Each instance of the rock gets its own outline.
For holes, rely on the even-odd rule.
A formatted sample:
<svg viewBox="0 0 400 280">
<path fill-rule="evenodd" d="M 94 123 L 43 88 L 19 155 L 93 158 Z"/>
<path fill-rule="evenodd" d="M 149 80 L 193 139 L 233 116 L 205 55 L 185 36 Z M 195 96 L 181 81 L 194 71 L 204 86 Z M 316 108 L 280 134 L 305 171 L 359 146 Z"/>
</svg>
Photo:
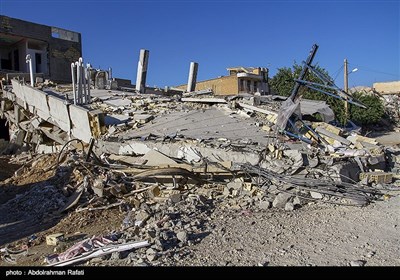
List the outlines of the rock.
<svg viewBox="0 0 400 280">
<path fill-rule="evenodd" d="M 230 182 L 227 184 L 227 188 L 230 189 L 232 188 L 233 189 L 237 190 L 242 188 L 243 184 L 243 182 Z"/>
<path fill-rule="evenodd" d="M 157 251 L 153 250 L 155 249 L 149 248 L 146 252 L 146 257 L 148 261 L 152 261 L 156 260 L 157 256 Z"/>
<path fill-rule="evenodd" d="M 151 238 L 155 238 L 156 236 L 156 230 L 152 229 L 149 229 L 147 232 L 148 236 Z"/>
<path fill-rule="evenodd" d="M 184 243 L 187 242 L 188 238 L 186 231 L 179 231 L 177 234 L 177 239 L 182 242 Z"/>
<path fill-rule="evenodd" d="M 284 193 L 279 193 L 275 198 L 272 204 L 274 206 L 272 207 L 280 208 L 284 208 L 287 201 L 290 199 L 291 195 L 292 194 Z"/>
<path fill-rule="evenodd" d="M 140 221 L 145 222 L 150 216 L 146 211 L 140 210 L 142 211 L 138 211 L 135 216 L 135 220 L 138 221 Z"/>
<path fill-rule="evenodd" d="M 100 263 L 104 260 L 100 257 L 96 257 L 92 259 L 88 262 L 91 264 Z"/>
<path fill-rule="evenodd" d="M 122 258 L 121 252 L 113 252 L 111 256 L 111 260 L 118 260 Z"/>
<path fill-rule="evenodd" d="M 359 260 L 355 260 L 357 261 L 352 261 L 350 262 L 350 266 L 364 266 L 366 262 L 367 261 Z"/>
<path fill-rule="evenodd" d="M 375 252 L 373 251 L 369 251 L 366 256 L 366 257 L 370 258 L 375 255 Z"/>
<path fill-rule="evenodd" d="M 271 202 L 269 201 L 261 201 L 259 204 L 259 208 L 265 210 L 270 208 L 271 206 Z"/>
<path fill-rule="evenodd" d="M 297 195 L 293 200 L 293 205 L 297 206 L 296 205 L 302 206 L 301 205 L 301 201 L 299 197 Z"/>
<path fill-rule="evenodd" d="M 310 191 L 310 194 L 312 198 L 317 199 L 322 199 L 323 197 L 323 195 L 317 192 Z"/>
<path fill-rule="evenodd" d="M 170 194 L 170 199 L 173 203 L 177 203 L 177 202 L 181 201 L 181 195 L 180 193 L 176 193 L 171 195 Z"/>
<path fill-rule="evenodd" d="M 293 211 L 294 209 L 294 204 L 290 202 L 287 202 L 285 205 L 285 211 Z"/>
<path fill-rule="evenodd" d="M 154 186 L 148 190 L 147 191 L 148 194 L 150 198 L 152 198 L 160 196 L 161 191 L 159 187 L 158 186 Z"/>
<path fill-rule="evenodd" d="M 292 166 L 299 167 L 303 165 L 304 164 L 303 159 L 302 153 L 297 150 L 286 150 L 282 153 L 287 157 L 288 157 L 294 162 Z"/>
</svg>

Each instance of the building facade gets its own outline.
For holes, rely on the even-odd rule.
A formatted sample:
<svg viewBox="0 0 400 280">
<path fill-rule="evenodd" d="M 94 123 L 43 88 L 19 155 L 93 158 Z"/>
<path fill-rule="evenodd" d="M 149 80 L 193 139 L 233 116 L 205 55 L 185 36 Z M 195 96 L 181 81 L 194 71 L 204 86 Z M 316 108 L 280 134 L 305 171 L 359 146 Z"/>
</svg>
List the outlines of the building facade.
<svg viewBox="0 0 400 280">
<path fill-rule="evenodd" d="M 48 26 L 21 20 L 0 15 L 0 71 L 3 77 L 5 73 L 29 73 L 29 66 L 26 62 L 26 56 L 29 54 L 32 60 L 33 73 L 42 73 L 44 77 L 57 82 L 71 82 L 71 63 L 77 61 L 82 55 L 81 34 L 73 31 L 66 30 L 61 28 Z"/>
<path fill-rule="evenodd" d="M 227 76 L 223 76 L 213 79 L 202 81 L 196 82 L 195 91 L 211 89 L 215 95 L 233 95 L 241 93 L 253 93 L 258 92 L 262 94 L 269 94 L 268 75 L 268 69 L 261 67 L 231 67 L 227 68 L 229 75 Z M 186 85 L 181 85 L 176 88 L 186 89 Z"/>
</svg>

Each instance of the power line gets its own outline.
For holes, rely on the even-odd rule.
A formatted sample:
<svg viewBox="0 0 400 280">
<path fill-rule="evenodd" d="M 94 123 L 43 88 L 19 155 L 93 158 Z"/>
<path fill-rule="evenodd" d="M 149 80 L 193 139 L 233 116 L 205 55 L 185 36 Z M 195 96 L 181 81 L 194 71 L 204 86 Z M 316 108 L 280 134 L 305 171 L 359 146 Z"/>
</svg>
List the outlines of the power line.
<svg viewBox="0 0 400 280">
<path fill-rule="evenodd" d="M 399 77 L 399 74 L 395 74 L 381 71 L 369 68 L 361 65 L 358 65 L 350 64 L 357 67 L 357 68 L 361 68 L 358 70 L 363 70 L 371 72 L 379 73 L 389 75 L 396 77 Z"/>
<path fill-rule="evenodd" d="M 333 79 L 335 82 L 338 76 L 341 72 L 344 66 L 343 64 L 335 73 L 336 73 L 335 78 Z"/>
</svg>

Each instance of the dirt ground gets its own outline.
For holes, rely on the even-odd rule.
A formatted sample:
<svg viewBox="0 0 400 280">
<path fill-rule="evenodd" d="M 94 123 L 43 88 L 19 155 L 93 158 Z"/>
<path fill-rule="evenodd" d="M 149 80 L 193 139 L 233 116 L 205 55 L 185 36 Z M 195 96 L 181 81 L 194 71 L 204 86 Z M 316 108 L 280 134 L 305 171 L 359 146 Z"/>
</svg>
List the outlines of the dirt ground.
<svg viewBox="0 0 400 280">
<path fill-rule="evenodd" d="M 339 266 L 400 266 L 400 197 L 393 191 L 393 196 L 361 208 L 328 204 L 321 202 L 306 203 L 298 209 L 291 211 L 273 208 L 262 210 L 254 207 L 246 210 L 230 210 L 222 209 L 219 204 L 215 204 L 204 226 L 204 232 L 199 242 L 191 243 L 187 246 L 175 248 L 171 258 L 171 252 L 160 252 L 157 259 L 150 261 L 132 262 L 131 256 L 138 254 L 144 255 L 145 249 L 134 251 L 127 256 L 105 258 L 87 262 L 82 265 L 94 266 L 132 266 L 139 265 L 162 266 Z M 1 259 L 0 266 L 39 266 L 44 265 L 44 258 L 58 250 L 66 249 L 46 245 L 45 238 L 47 234 L 59 232 L 66 234 L 91 236 L 104 234 L 120 230 L 124 215 L 118 208 L 88 212 L 78 212 L 72 211 L 65 215 L 49 215 L 38 221 L 26 216 L 10 221 L 10 213 L 0 212 L 0 246 L 16 247 L 29 244 L 28 253 L 19 257 L 14 265 Z M 20 195 L 32 189 L 31 183 L 21 178 L 22 185 L 8 189 L 4 187 L 0 190 L 2 195 L 2 204 L 16 195 Z M 12 175 L 12 171 L 19 167 L 13 165 L 8 168 L 6 159 L 2 159 L 2 178 Z M 42 174 L 34 174 L 35 181 L 45 180 L 49 176 L 44 169 Z"/>
<path fill-rule="evenodd" d="M 261 212 L 243 212 L 233 213 L 217 210 L 211 219 L 216 228 L 197 245 L 191 248 L 192 256 L 183 260 L 178 264 L 187 265 L 234 265 L 253 266 L 258 265 L 281 266 L 347 266 L 354 262 L 368 266 L 400 266 L 400 249 L 398 245 L 400 241 L 400 197 L 396 196 L 386 201 L 380 201 L 363 208 L 329 205 L 320 203 L 309 205 L 297 210 L 288 212 L 281 210 L 269 209 Z"/>
</svg>

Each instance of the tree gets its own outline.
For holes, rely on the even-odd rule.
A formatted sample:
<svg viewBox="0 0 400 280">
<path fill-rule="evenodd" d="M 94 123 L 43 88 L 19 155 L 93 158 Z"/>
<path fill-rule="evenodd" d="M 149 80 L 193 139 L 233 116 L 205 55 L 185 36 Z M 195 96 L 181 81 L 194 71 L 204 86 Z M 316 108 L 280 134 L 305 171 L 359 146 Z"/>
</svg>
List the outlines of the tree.
<svg viewBox="0 0 400 280">
<path fill-rule="evenodd" d="M 356 92 L 351 95 L 362 103 L 367 106 L 367 110 L 354 105 L 350 104 L 350 116 L 353 121 L 361 125 L 372 124 L 378 123 L 384 115 L 384 106 L 382 100 L 378 96 L 374 95 L 367 94 L 360 92 Z"/>
<path fill-rule="evenodd" d="M 295 84 L 294 79 L 299 77 L 300 73 L 302 69 L 302 65 L 300 65 L 295 62 L 291 69 L 286 67 L 282 68 L 279 68 L 275 76 L 270 79 L 270 85 L 273 90 L 279 94 L 285 96 L 289 96 Z M 344 101 L 338 99 L 315 90 L 310 89 L 304 86 L 302 86 L 299 93 L 306 99 L 317 100 L 322 100 L 327 102 L 327 103 L 332 109 L 338 122 L 344 123 L 345 119 Z M 312 73 L 308 72 L 305 78 L 308 81 L 322 84 L 324 82 L 322 80 Z M 327 77 L 332 80 L 328 72 L 323 68 L 316 66 L 316 70 L 322 73 Z"/>
</svg>

